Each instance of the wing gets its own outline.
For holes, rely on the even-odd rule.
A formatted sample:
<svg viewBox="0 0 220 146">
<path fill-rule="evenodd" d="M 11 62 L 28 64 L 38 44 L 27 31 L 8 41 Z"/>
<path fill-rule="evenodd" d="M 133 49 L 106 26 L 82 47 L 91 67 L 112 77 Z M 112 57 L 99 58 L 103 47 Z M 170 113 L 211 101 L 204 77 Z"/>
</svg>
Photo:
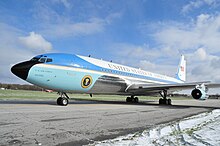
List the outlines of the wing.
<svg viewBox="0 0 220 146">
<path fill-rule="evenodd" d="M 149 95 L 149 93 L 157 93 L 163 90 L 167 90 L 169 92 L 179 91 L 187 89 L 193 89 L 197 86 L 204 84 L 206 87 L 211 88 L 216 88 L 220 87 L 220 84 L 212 83 L 208 82 L 210 81 L 207 81 L 203 82 L 196 82 L 186 83 L 168 84 L 133 84 L 127 87 L 126 92 L 132 93 L 138 95 Z"/>
</svg>

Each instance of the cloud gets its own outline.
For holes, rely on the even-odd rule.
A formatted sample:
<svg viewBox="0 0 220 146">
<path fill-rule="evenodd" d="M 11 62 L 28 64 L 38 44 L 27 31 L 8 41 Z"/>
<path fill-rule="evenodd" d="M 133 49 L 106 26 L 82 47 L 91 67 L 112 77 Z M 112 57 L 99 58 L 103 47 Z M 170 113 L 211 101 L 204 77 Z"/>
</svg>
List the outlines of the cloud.
<svg viewBox="0 0 220 146">
<path fill-rule="evenodd" d="M 220 40 L 219 42 L 220 34 L 220 14 L 201 14 L 188 22 L 183 22 L 167 21 L 156 23 L 150 24 L 141 24 L 140 32 L 151 32 L 151 34 L 147 33 L 147 37 L 153 36 L 154 45 L 143 44 L 145 45 L 119 44 L 115 44 L 117 45 L 113 48 L 117 48 L 116 51 L 121 58 L 129 58 L 129 60 L 124 59 L 123 63 L 142 68 L 151 71 L 169 75 L 174 76 L 179 60 L 180 55 L 183 54 L 186 56 L 187 62 L 187 81 L 202 81 L 207 80 L 209 81 L 220 82 L 220 67 L 218 64 L 220 60 L 219 53 L 220 55 Z"/>
<path fill-rule="evenodd" d="M 194 0 L 196 1 L 191 1 L 187 4 L 183 6 L 181 12 L 183 13 L 187 13 L 193 10 L 193 9 L 197 9 L 205 5 L 211 6 L 215 6 L 217 4 L 217 0 Z"/>
<path fill-rule="evenodd" d="M 173 57 L 175 59 L 179 59 L 180 54 L 177 49 L 174 49 L 168 46 L 164 47 L 166 46 L 151 47 L 147 44 L 140 45 L 136 45 L 128 43 L 115 43 L 110 46 L 109 47 L 109 52 L 115 53 L 113 55 L 121 56 L 118 58 L 130 58 L 128 59 L 127 60 L 128 64 L 130 64 L 133 62 L 139 61 L 138 62 L 137 64 L 136 62 L 136 66 L 140 64 L 139 63 L 140 60 L 146 60 L 151 61 L 155 63 L 162 63 L 163 65 L 163 61 L 161 60 L 165 60 L 168 61 L 169 57 Z M 168 63 L 170 63 L 169 61 Z"/>
<path fill-rule="evenodd" d="M 216 69 L 216 68 L 219 69 L 220 67 L 220 57 L 218 58 L 212 59 L 211 64 L 212 67 Z"/>
<path fill-rule="evenodd" d="M 139 64 L 138 66 L 142 69 L 147 71 L 151 71 L 152 72 L 161 74 L 173 77 L 175 77 L 176 71 L 177 73 L 178 62 L 175 63 L 175 65 L 170 65 L 172 64 L 166 63 L 166 62 L 162 64 L 156 63 L 146 60 L 141 60 L 140 59 Z M 169 62 L 169 59 L 166 60 Z"/>
<path fill-rule="evenodd" d="M 220 78 L 219 74 L 220 70 L 220 66 L 218 64 L 220 60 L 220 57 L 215 55 L 212 55 L 207 52 L 205 48 L 199 48 L 193 53 L 186 54 L 187 60 L 188 79 L 190 81 L 209 81 L 220 82 Z"/>
<path fill-rule="evenodd" d="M 127 43 L 116 43 L 110 47 L 112 52 L 119 57 L 115 60 L 120 63 L 132 66 L 153 72 L 169 75 L 174 77 L 176 72 L 179 61 L 180 55 L 183 54 L 186 56 L 187 62 L 187 82 L 196 81 L 207 81 L 220 82 L 220 67 L 219 63 L 220 59 L 219 55 L 220 53 L 220 40 L 219 42 L 220 34 L 220 14 L 216 14 L 201 14 L 194 18 L 189 21 L 181 22 L 171 21 L 167 21 L 152 23 L 144 23 L 146 24 L 141 23 L 140 32 L 144 35 L 153 40 L 151 44 L 136 45 Z"/>
<path fill-rule="evenodd" d="M 156 30 L 158 30 L 153 35 L 156 42 L 162 45 L 171 47 L 171 48 L 175 49 L 179 49 L 180 51 L 187 50 L 187 49 L 195 51 L 195 49 L 202 47 L 209 49 L 210 54 L 211 53 L 215 53 L 220 52 L 220 41 L 218 41 L 220 37 L 220 16 L 219 14 L 215 15 L 201 14 L 195 19 L 191 21 L 193 22 L 187 23 L 163 22 L 161 26 L 161 24 L 157 24 Z"/>
<path fill-rule="evenodd" d="M 179 23 L 171 22 L 165 23 L 158 25 L 158 31 L 152 35 L 155 37 L 155 41 L 159 44 L 160 48 L 166 47 L 171 48 L 169 52 L 178 50 L 177 55 L 181 53 L 186 55 L 187 59 L 187 73 L 188 81 L 206 81 L 220 82 L 220 78 L 219 74 L 220 70 L 220 66 L 217 67 L 217 62 L 220 61 L 218 55 L 216 55 L 220 53 L 220 42 L 218 41 L 220 37 L 220 15 L 216 15 L 200 14 L 190 24 L 184 23 Z"/>
<path fill-rule="evenodd" d="M 83 5 L 78 6 L 78 2 L 71 2 L 71 3 L 67 0 L 55 0 L 54 2 L 53 0 L 54 7 L 52 7 L 47 3 L 49 2 L 44 2 L 38 1 L 33 4 L 35 4 L 35 8 L 31 11 L 34 19 L 38 25 L 39 31 L 37 32 L 39 32 L 48 38 L 57 38 L 74 37 L 78 37 L 91 35 L 103 32 L 104 31 L 106 26 L 111 24 L 114 20 L 121 17 L 121 13 L 114 12 L 112 13 L 104 13 L 107 10 L 102 10 L 104 14 L 100 13 L 97 12 L 100 6 L 99 5 L 95 5 L 91 2 L 87 2 Z M 65 8 L 60 8 L 58 12 L 55 8 L 61 4 L 65 6 Z M 90 13 L 85 13 L 85 9 L 89 12 Z"/>
<path fill-rule="evenodd" d="M 140 68 L 143 69 L 148 69 L 152 70 L 153 68 L 153 71 L 156 67 L 156 64 L 153 63 L 147 60 L 140 60 Z"/>
<path fill-rule="evenodd" d="M 10 71 L 11 66 L 17 62 L 24 60 L 27 57 L 31 57 L 28 55 L 32 54 L 28 51 L 26 51 L 22 49 L 18 39 L 19 35 L 21 35 L 23 32 L 20 30 L 16 28 L 6 24 L 2 23 L 0 23 L 0 34 L 5 37 L 0 37 L 0 45 L 1 43 L 0 50 L 1 50 L 0 57 L 0 82 L 9 83 L 16 83 L 20 82 L 21 84 L 21 80 L 17 79 L 15 76 L 14 77 Z"/>
<path fill-rule="evenodd" d="M 29 36 L 23 37 L 19 37 L 20 42 L 26 47 L 29 48 L 39 50 L 46 52 L 50 51 L 51 49 L 52 51 L 52 44 L 44 39 L 40 34 L 36 34 L 35 32 L 30 32 Z"/>
<path fill-rule="evenodd" d="M 66 8 L 70 9 L 72 7 L 71 3 L 67 0 L 58 0 L 58 2 L 62 3 Z"/>
<path fill-rule="evenodd" d="M 159 52 L 160 52 L 159 50 L 155 48 L 151 48 L 146 44 L 141 45 L 137 45 L 126 43 L 115 43 L 113 44 L 109 47 L 109 48 L 114 51 L 113 52 L 122 57 L 137 58 L 141 59 L 144 58 L 149 58 L 149 59 L 153 58 L 158 57 Z"/>
<path fill-rule="evenodd" d="M 86 36 L 95 34 L 100 33 L 104 31 L 106 26 L 111 24 L 114 20 L 121 17 L 121 14 L 119 13 L 113 13 L 103 18 L 97 18 L 95 17 L 87 19 L 89 20 L 78 22 L 73 22 L 70 20 L 65 19 L 64 21 L 59 21 L 56 23 L 48 23 L 44 25 L 41 31 L 44 34 L 51 37 L 73 37 Z M 62 19 L 64 19 L 63 17 Z"/>
<path fill-rule="evenodd" d="M 0 45 L 1 43 L 0 50 L 1 50 L 0 57 L 0 63 L 1 65 L 5 65 L 12 64 L 12 63 L 20 60 L 20 61 L 26 58 L 27 57 L 31 57 L 28 55 L 32 54 L 33 56 L 33 52 L 30 50 L 24 48 L 21 44 L 19 38 L 19 36 L 23 35 L 24 32 L 19 29 L 16 28 L 12 26 L 2 23 L 0 23 L 0 34 L 5 37 L 0 37 Z M 13 53 L 16 55 L 11 55 L 11 53 Z"/>
<path fill-rule="evenodd" d="M 96 18 L 91 18 L 93 19 L 89 19 L 87 22 L 71 23 L 73 22 L 53 24 L 48 24 L 46 28 L 43 29 L 42 33 L 44 33 L 48 36 L 64 37 L 77 36 L 81 36 L 90 35 L 101 32 L 104 30 L 104 26 L 106 23 L 104 20 Z"/>
<path fill-rule="evenodd" d="M 206 51 L 202 48 L 200 48 L 194 53 L 197 59 L 201 60 L 205 60 L 207 57 Z"/>
<path fill-rule="evenodd" d="M 29 46 L 24 47 L 24 44 L 21 43 L 21 39 L 20 36 L 24 36 L 24 34 L 26 33 L 21 30 L 17 28 L 10 25 L 4 23 L 0 23 L 0 34 L 5 37 L 0 37 L 0 45 L 1 43 L 0 49 L 1 53 L 0 54 L 0 82 L 7 83 L 19 83 L 26 84 L 28 83 L 16 77 L 11 73 L 10 68 L 16 63 L 31 59 L 31 58 L 39 53 L 43 53 L 45 50 L 37 48 L 26 48 Z M 33 42 L 33 44 L 30 44 L 31 46 L 35 44 L 37 44 L 36 43 L 33 38 L 38 38 L 36 40 L 40 39 L 42 42 L 42 38 L 39 35 L 35 33 L 30 33 L 30 35 L 31 36 L 23 37 L 23 42 L 29 41 L 29 43 Z M 32 39 L 31 34 L 34 36 Z"/>
<path fill-rule="evenodd" d="M 149 45 L 145 44 L 141 45 L 137 45 L 126 43 L 116 43 L 113 45 L 109 46 L 109 53 L 115 53 L 111 55 L 114 56 L 118 56 L 113 59 L 115 62 L 130 66 L 132 66 L 136 68 L 141 68 L 141 69 L 157 73 L 160 73 L 165 75 L 169 75 L 174 77 L 176 73 L 178 64 L 179 62 L 180 54 L 176 55 L 172 55 L 174 54 L 178 54 L 176 52 L 171 50 L 167 47 L 168 48 L 150 48 Z"/>
</svg>

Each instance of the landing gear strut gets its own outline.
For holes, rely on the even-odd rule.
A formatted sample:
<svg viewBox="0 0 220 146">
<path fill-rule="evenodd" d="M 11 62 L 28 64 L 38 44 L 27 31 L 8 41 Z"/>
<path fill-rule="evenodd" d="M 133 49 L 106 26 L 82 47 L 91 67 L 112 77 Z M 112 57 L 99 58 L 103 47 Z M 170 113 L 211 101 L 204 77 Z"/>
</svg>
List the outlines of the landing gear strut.
<svg viewBox="0 0 220 146">
<path fill-rule="evenodd" d="M 57 99 L 57 104 L 63 106 L 67 106 L 69 102 L 68 100 L 69 98 L 67 94 L 63 92 L 59 92 L 57 93 L 61 96 Z"/>
<path fill-rule="evenodd" d="M 167 99 L 167 90 L 162 90 L 164 91 L 159 92 L 162 98 L 159 99 L 159 104 L 162 105 L 172 105 L 172 103 L 171 99 Z"/>
<path fill-rule="evenodd" d="M 131 97 L 127 97 L 126 100 L 126 102 L 134 103 L 138 103 L 139 101 L 138 97 L 134 97 L 133 94 Z"/>
</svg>

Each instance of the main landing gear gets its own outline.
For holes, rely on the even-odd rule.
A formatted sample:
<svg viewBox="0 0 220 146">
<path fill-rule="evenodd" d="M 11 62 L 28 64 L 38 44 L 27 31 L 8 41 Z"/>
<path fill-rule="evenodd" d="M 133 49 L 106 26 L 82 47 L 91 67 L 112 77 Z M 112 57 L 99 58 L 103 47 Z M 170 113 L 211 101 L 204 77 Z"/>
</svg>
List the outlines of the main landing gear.
<svg viewBox="0 0 220 146">
<path fill-rule="evenodd" d="M 171 99 L 167 99 L 167 90 L 164 90 L 160 92 L 160 94 L 162 98 L 159 99 L 159 104 L 162 105 L 172 105 L 172 103 Z"/>
<path fill-rule="evenodd" d="M 134 103 L 138 103 L 139 101 L 138 97 L 134 97 L 133 94 L 131 97 L 127 97 L 126 100 L 126 102 Z"/>
<path fill-rule="evenodd" d="M 63 92 L 59 92 L 57 93 L 61 96 L 57 99 L 57 104 L 63 106 L 67 106 L 69 102 L 68 100 L 69 98 L 67 94 Z"/>
</svg>

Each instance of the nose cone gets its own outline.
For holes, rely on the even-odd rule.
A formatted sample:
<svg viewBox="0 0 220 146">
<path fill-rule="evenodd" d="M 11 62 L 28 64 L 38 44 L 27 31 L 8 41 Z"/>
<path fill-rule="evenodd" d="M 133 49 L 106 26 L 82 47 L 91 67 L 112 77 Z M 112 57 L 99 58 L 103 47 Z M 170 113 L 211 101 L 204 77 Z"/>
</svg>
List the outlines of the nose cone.
<svg viewBox="0 0 220 146">
<path fill-rule="evenodd" d="M 31 67 L 35 64 L 37 64 L 30 61 L 26 61 L 26 62 L 19 63 L 15 65 L 11 68 L 11 72 L 20 78 L 24 80 L 26 80 L 28 75 L 28 73 Z"/>
</svg>

